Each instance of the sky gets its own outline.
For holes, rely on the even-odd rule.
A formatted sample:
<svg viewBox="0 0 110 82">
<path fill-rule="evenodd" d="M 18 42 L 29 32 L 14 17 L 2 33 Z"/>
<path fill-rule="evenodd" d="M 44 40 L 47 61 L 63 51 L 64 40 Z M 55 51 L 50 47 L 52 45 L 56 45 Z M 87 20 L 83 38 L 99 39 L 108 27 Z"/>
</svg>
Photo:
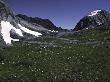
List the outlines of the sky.
<svg viewBox="0 0 110 82">
<path fill-rule="evenodd" d="M 4 1 L 8 3 L 7 4 L 11 7 L 13 11 L 17 13 L 15 14 L 23 14 L 34 17 L 39 17 L 45 19 L 50 19 L 56 26 L 68 29 L 73 29 L 78 22 L 81 18 L 87 15 L 92 11 L 96 10 L 97 9 L 102 9 L 106 10 L 110 12 L 110 0 L 6 0 Z"/>
</svg>

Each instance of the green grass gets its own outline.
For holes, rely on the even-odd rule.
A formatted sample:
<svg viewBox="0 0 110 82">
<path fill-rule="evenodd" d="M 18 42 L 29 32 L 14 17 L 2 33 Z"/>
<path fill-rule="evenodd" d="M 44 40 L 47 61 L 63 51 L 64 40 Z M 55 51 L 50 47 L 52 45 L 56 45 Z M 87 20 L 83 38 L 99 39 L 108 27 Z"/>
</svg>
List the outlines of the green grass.
<svg viewBox="0 0 110 82">
<path fill-rule="evenodd" d="M 83 41 L 87 41 L 91 39 L 95 40 L 99 40 L 102 41 L 107 38 L 110 38 L 109 34 L 110 36 L 110 30 L 104 29 L 87 29 L 89 30 L 84 29 L 83 31 L 79 31 L 79 32 L 74 34 L 70 34 L 66 36 L 67 35 L 62 36 L 63 38 L 67 38 L 72 40 L 75 39 Z"/>
<path fill-rule="evenodd" d="M 59 38 L 45 38 L 42 40 L 40 41 L 42 42 L 44 41 L 48 43 L 52 43 L 54 45 L 59 45 L 56 47 L 52 46 L 46 47 L 42 47 L 41 44 L 35 43 L 30 43 L 26 42 L 22 43 L 15 43 L 15 46 L 13 47 L 2 49 L 0 49 L 0 82 L 109 82 L 110 80 L 110 47 L 108 47 L 108 43 L 109 41 L 103 38 L 107 38 L 110 36 L 108 31 L 99 33 L 99 31 L 97 30 L 95 31 L 94 29 L 94 32 L 96 36 L 93 36 L 91 33 L 87 35 L 84 35 L 85 39 L 80 39 L 81 41 L 86 40 L 92 38 L 96 40 L 100 41 L 100 45 L 96 46 L 88 45 L 80 45 L 68 44 L 64 43 L 64 40 Z M 67 37 L 62 37 L 64 38 L 73 39 L 77 39 L 81 36 L 78 36 L 77 37 L 73 35 L 71 38 L 69 36 Z M 84 36 L 82 35 L 81 35 L 82 38 Z M 103 41 L 103 45 L 102 43 Z"/>
</svg>

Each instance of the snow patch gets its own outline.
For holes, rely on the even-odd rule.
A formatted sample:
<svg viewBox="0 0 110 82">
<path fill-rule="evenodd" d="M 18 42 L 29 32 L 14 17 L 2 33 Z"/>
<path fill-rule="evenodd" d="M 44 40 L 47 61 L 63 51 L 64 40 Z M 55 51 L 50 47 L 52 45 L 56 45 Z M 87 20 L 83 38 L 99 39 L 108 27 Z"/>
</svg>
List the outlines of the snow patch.
<svg viewBox="0 0 110 82">
<path fill-rule="evenodd" d="M 102 23 L 97 21 L 98 25 L 101 25 Z"/>
<path fill-rule="evenodd" d="M 59 31 L 52 30 L 48 30 L 51 32 L 57 32 Z"/>
<path fill-rule="evenodd" d="M 85 28 L 88 30 L 90 28 Z"/>
<path fill-rule="evenodd" d="M 93 16 L 99 14 L 97 13 L 103 10 L 97 10 L 92 12 L 91 13 L 91 14 L 87 16 Z"/>
<path fill-rule="evenodd" d="M 6 43 L 7 44 L 11 44 L 11 41 L 19 41 L 19 39 L 14 39 L 10 37 L 10 32 L 12 29 L 15 30 L 16 33 L 20 35 L 18 36 L 23 36 L 23 35 L 20 29 L 15 28 L 14 26 L 10 24 L 10 22 L 5 21 L 1 21 L 1 31 L 3 38 Z"/>
<path fill-rule="evenodd" d="M 42 35 L 42 34 L 38 32 L 32 31 L 24 27 L 20 24 L 17 25 L 21 28 L 20 29 L 27 33 L 31 34 L 38 37 Z"/>
<path fill-rule="evenodd" d="M 23 36 L 22 31 L 19 29 L 15 29 L 14 27 L 14 29 L 18 35 L 19 34 L 21 36 Z"/>
</svg>

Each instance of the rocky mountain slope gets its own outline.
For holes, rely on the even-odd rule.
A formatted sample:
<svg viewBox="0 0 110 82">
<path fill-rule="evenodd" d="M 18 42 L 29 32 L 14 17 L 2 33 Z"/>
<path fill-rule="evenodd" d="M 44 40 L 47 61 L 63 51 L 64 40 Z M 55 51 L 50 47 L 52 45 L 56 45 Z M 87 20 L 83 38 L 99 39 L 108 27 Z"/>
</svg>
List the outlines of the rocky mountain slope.
<svg viewBox="0 0 110 82">
<path fill-rule="evenodd" d="M 81 30 L 87 28 L 85 29 L 92 28 L 100 26 L 105 26 L 106 27 L 110 26 L 110 13 L 104 10 L 99 9 L 97 10 L 96 10 L 92 12 L 88 15 L 82 18 L 77 24 L 74 29 L 76 31 Z"/>
<path fill-rule="evenodd" d="M 39 32 L 35 31 L 33 31 L 27 28 L 19 21 L 22 21 L 15 17 L 15 15 L 13 13 L 13 12 L 4 2 L 0 1 L 0 21 L 1 27 L 0 25 L 1 31 L 0 29 L 1 36 L 0 34 L 1 38 L 1 43 L 0 41 L 1 46 L 10 45 L 12 44 L 12 41 L 18 41 L 25 37 L 24 35 L 27 34 L 34 36 L 36 36 L 37 37 L 43 35 Z"/>
<path fill-rule="evenodd" d="M 25 15 L 19 14 L 17 15 L 16 16 L 23 19 L 29 23 L 30 23 L 36 26 L 41 25 L 43 27 L 44 27 L 49 30 L 53 32 L 57 31 L 56 32 L 58 31 L 62 31 L 63 29 L 59 27 L 57 27 L 48 19 L 43 19 L 38 17 L 34 17 L 33 19 L 33 17 L 29 17 Z"/>
<path fill-rule="evenodd" d="M 16 15 L 12 13 L 14 12 L 2 1 L 0 1 L 0 25 L 1 23 L 0 29 L 1 27 L 0 33 L 0 37 L 1 37 L 0 41 L 0 45 L 1 47 L 5 46 L 9 46 L 12 45 L 12 42 L 15 41 L 29 40 L 33 40 L 34 39 L 37 37 L 47 35 L 53 35 L 58 32 L 62 30 L 63 30 L 63 29 L 56 27 L 50 20 L 46 19 L 36 18 L 28 17 L 24 15 L 21 15 L 21 14 L 14 16 Z"/>
</svg>

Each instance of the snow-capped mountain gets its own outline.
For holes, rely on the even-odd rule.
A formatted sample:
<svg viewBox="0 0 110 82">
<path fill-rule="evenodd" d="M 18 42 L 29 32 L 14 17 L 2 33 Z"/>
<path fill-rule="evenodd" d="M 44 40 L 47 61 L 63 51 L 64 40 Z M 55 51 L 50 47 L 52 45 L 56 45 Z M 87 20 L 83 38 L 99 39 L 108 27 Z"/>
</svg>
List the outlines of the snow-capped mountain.
<svg viewBox="0 0 110 82">
<path fill-rule="evenodd" d="M 91 13 L 84 17 L 79 21 L 74 29 L 74 30 L 78 31 L 76 30 L 81 30 L 85 28 L 88 29 L 89 28 L 93 28 L 98 26 L 102 26 L 102 25 L 107 27 L 108 26 L 110 25 L 110 13 L 104 10 L 99 9 L 97 10 L 96 10 L 92 12 Z"/>
</svg>

